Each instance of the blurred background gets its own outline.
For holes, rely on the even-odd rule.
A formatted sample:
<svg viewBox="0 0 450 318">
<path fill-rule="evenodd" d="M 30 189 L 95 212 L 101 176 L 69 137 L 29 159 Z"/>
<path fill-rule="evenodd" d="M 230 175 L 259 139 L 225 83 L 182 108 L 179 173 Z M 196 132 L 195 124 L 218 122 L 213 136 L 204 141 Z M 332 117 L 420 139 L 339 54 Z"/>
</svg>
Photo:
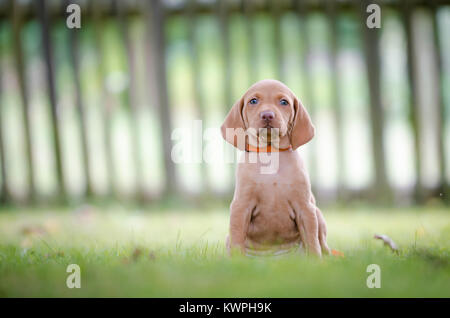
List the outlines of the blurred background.
<svg viewBox="0 0 450 318">
<path fill-rule="evenodd" d="M 271 77 L 283 81 L 299 96 L 311 115 L 316 128 L 316 137 L 300 150 L 307 164 L 316 196 L 321 204 L 364 202 L 375 204 L 407 205 L 431 203 L 449 204 L 450 158 L 450 0 L 373 1 L 291 0 L 270 1 L 256 0 L 134 0 L 59 1 L 55 0 L 0 0 L 0 193 L 2 205 L 55 203 L 74 204 L 91 201 L 155 203 L 173 199 L 194 202 L 220 201 L 229 204 L 234 187 L 234 165 L 223 162 L 207 163 L 176 163 L 171 160 L 173 129 L 190 126 L 195 119 L 203 120 L 203 129 L 219 127 L 232 104 L 257 80 Z M 81 6 L 81 29 L 68 29 L 66 7 L 73 2 Z M 381 8 L 381 29 L 368 29 L 366 6 L 377 2 Z"/>
</svg>

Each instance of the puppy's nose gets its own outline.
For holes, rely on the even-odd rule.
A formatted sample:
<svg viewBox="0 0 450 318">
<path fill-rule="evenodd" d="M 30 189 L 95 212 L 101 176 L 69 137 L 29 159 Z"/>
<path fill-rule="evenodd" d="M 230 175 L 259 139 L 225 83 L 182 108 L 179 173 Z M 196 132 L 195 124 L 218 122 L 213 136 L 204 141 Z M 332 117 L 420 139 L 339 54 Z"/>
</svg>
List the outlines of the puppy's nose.
<svg viewBox="0 0 450 318">
<path fill-rule="evenodd" d="M 261 112 L 260 115 L 261 119 L 268 122 L 269 121 L 273 120 L 275 116 L 274 112 L 270 111 L 263 111 L 265 112 Z"/>
</svg>

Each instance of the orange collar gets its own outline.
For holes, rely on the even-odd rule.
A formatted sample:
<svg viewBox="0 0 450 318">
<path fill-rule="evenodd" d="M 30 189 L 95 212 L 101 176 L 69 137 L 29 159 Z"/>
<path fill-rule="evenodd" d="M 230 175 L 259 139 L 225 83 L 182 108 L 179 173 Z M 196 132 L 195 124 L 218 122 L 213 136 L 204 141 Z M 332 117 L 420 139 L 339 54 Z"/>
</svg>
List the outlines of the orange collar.
<svg viewBox="0 0 450 318">
<path fill-rule="evenodd" d="M 256 153 L 263 152 L 267 152 L 265 153 L 272 152 L 282 152 L 287 151 L 292 149 L 292 145 L 287 148 L 278 148 L 269 146 L 261 148 L 259 147 L 255 147 L 251 145 L 247 144 L 246 149 L 247 152 L 258 152 Z"/>
</svg>

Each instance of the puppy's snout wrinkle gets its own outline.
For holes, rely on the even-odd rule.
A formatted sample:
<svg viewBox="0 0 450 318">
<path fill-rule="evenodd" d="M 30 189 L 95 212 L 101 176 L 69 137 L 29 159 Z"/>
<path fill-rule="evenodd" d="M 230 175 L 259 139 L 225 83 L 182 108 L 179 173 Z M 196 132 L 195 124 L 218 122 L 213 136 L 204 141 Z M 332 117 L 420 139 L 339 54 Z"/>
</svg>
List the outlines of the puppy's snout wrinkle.
<svg viewBox="0 0 450 318">
<path fill-rule="evenodd" d="M 272 111 L 264 111 L 260 113 L 260 115 L 261 119 L 267 122 L 268 122 L 272 121 L 275 117 L 275 113 Z"/>
</svg>

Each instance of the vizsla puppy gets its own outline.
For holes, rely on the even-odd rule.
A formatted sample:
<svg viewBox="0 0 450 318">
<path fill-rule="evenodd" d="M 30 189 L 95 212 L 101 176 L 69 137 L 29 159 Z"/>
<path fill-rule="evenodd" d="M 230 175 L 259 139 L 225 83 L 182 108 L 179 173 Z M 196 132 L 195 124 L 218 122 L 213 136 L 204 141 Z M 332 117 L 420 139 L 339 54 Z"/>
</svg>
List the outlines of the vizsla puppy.
<svg viewBox="0 0 450 318">
<path fill-rule="evenodd" d="M 296 249 L 305 245 L 307 252 L 318 256 L 331 253 L 326 241 L 327 227 L 321 211 L 317 208 L 306 169 L 300 155 L 295 150 L 312 139 L 314 135 L 314 127 L 306 110 L 299 100 L 287 86 L 277 80 L 263 80 L 256 83 L 234 104 L 221 127 L 222 135 L 227 142 L 244 151 L 237 168 L 235 193 L 231 204 L 230 227 L 227 248 L 229 252 L 236 249 L 248 255 L 271 253 L 278 254 Z"/>
</svg>

